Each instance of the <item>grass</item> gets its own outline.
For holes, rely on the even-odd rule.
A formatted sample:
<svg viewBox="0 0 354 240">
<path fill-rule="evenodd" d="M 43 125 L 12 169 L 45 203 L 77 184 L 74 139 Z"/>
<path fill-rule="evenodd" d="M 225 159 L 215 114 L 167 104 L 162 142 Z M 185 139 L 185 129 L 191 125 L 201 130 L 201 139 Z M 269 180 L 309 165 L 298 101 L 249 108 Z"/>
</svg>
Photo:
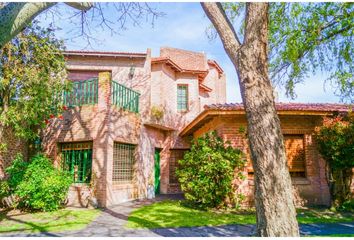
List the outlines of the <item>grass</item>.
<svg viewBox="0 0 354 240">
<path fill-rule="evenodd" d="M 100 211 L 96 209 L 62 209 L 57 211 L 51 212 L 25 213 L 21 212 L 17 210 L 7 211 L 0 211 L 0 233 L 19 232 L 57 232 L 62 231 L 77 230 L 81 229 L 85 227 L 97 217 Z"/>
<path fill-rule="evenodd" d="M 232 224 L 256 224 L 256 219 L 254 210 L 229 212 L 219 212 L 203 211 L 190 208 L 184 205 L 182 201 L 174 201 L 168 200 L 144 206 L 132 212 L 128 219 L 127 227 L 132 228 L 155 228 L 178 227 L 207 226 L 212 226 Z M 299 223 L 327 223 L 350 222 L 354 221 L 354 217 L 352 213 L 337 213 L 324 209 L 299 209 L 297 218 Z"/>
</svg>

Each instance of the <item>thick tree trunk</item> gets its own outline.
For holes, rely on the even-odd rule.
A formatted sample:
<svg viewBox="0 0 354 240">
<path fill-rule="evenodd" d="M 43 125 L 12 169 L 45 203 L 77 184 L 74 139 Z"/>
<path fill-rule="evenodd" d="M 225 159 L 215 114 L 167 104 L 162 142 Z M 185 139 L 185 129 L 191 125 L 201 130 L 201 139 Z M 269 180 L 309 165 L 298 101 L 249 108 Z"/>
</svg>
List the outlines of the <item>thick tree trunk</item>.
<svg viewBox="0 0 354 240">
<path fill-rule="evenodd" d="M 38 15 L 49 8 L 56 4 L 55 2 L 33 2 L 29 3 L 23 2 L 15 2 L 7 4 L 0 9 L 0 48 L 17 35 L 21 31 Z M 68 5 L 75 8 L 79 10 L 89 10 L 94 4 L 90 2 L 67 2 Z"/>
<path fill-rule="evenodd" d="M 244 43 L 241 45 L 220 4 L 210 3 L 202 3 L 203 8 L 217 30 L 226 50 L 234 65 L 238 74 L 242 97 L 248 123 L 248 136 L 253 166 L 255 173 L 255 200 L 257 215 L 257 236 L 299 236 L 299 231 L 293 197 L 291 180 L 287 165 L 282 133 L 278 116 L 276 112 L 272 86 L 268 74 L 268 7 L 268 3 L 247 3 L 246 12 L 246 23 Z"/>
</svg>

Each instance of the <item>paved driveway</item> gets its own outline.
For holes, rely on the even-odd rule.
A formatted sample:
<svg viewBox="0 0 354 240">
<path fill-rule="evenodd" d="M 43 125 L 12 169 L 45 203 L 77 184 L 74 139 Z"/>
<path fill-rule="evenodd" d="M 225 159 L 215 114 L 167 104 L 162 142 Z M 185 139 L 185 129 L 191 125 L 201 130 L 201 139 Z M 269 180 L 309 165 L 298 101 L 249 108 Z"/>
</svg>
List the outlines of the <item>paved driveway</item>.
<svg viewBox="0 0 354 240">
<path fill-rule="evenodd" d="M 253 236 L 255 229 L 255 225 L 229 225 L 210 227 L 191 227 L 169 228 L 145 229 L 129 229 L 124 227 L 124 226 L 131 211 L 144 205 L 165 199 L 167 197 L 165 196 L 152 200 L 148 200 L 128 202 L 108 209 L 105 209 L 99 217 L 98 217 L 83 230 L 54 233 L 22 233 L 2 234 L 1 236 L 32 237 L 41 236 L 66 236 L 89 237 L 123 237 L 127 236 L 132 237 L 209 237 L 207 236 L 222 237 Z M 350 223 L 332 224 L 304 224 L 300 225 L 300 229 L 301 235 L 317 235 L 340 234 L 354 234 L 354 222 Z"/>
</svg>

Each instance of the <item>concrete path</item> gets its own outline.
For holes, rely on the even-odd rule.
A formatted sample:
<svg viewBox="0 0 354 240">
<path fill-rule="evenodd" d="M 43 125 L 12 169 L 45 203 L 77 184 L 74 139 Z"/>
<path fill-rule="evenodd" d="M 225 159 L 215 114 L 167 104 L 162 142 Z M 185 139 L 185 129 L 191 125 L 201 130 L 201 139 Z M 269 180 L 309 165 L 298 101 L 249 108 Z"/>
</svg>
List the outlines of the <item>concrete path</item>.
<svg viewBox="0 0 354 240">
<path fill-rule="evenodd" d="M 124 226 L 131 211 L 144 205 L 148 204 L 168 198 L 171 199 L 171 196 L 164 196 L 153 200 L 146 200 L 129 202 L 104 210 L 100 216 L 98 217 L 84 229 L 77 231 L 72 231 L 56 233 L 21 233 L 1 234 L 0 237 L 29 237 L 50 236 L 97 237 L 178 237 L 226 237 L 249 236 L 254 236 L 255 225 L 229 225 L 210 227 L 205 226 L 201 227 L 160 228 L 154 229 L 129 229 L 124 227 Z M 354 234 L 354 222 L 350 223 L 330 224 L 304 224 L 300 225 L 300 229 L 301 235 L 317 235 L 340 234 Z M 174 196 L 173 199 L 180 198 L 180 196 Z"/>
</svg>

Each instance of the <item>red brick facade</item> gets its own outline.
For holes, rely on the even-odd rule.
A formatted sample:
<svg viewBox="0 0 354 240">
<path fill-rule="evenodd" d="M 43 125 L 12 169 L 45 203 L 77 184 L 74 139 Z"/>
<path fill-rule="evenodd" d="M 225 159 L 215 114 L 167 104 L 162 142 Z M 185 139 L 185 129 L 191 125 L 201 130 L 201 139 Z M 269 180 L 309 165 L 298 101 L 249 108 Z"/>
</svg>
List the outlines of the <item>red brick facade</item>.
<svg viewBox="0 0 354 240">
<path fill-rule="evenodd" d="M 226 104 L 226 78 L 220 66 L 214 60 L 208 60 L 204 54 L 170 48 L 161 48 L 161 57 L 151 58 L 149 49 L 144 53 L 92 52 L 66 51 L 69 79 L 76 82 L 98 77 L 98 99 L 96 103 L 72 107 L 65 111 L 62 119 L 53 119 L 45 130 L 42 141 L 44 150 L 54 161 L 57 166 L 63 165 L 62 143 L 92 142 L 92 171 L 90 183 L 75 183 L 71 188 L 69 195 L 69 205 L 84 206 L 97 202 L 101 206 L 107 206 L 134 199 L 154 197 L 155 163 L 155 153 L 158 149 L 160 153 L 160 194 L 181 192 L 173 175 L 179 155 L 184 150 L 188 149 L 191 138 L 199 136 L 208 131 L 215 130 L 226 140 L 230 140 L 234 146 L 249 152 L 246 140 L 239 130 L 247 127 L 245 116 L 240 108 L 232 114 L 223 114 L 231 106 Z M 324 163 L 317 151 L 312 134 L 315 127 L 320 124 L 321 114 L 310 112 L 305 115 L 301 106 L 296 106 L 280 116 L 283 130 L 286 137 L 287 154 L 293 172 L 294 193 L 299 204 L 329 204 L 329 195 L 325 175 Z M 118 107 L 112 103 L 113 81 L 139 93 L 139 109 L 137 113 Z M 250 164 L 245 170 L 248 180 L 241 183 L 240 190 L 248 196 L 248 203 L 252 205 L 253 193 L 252 168 Z M 177 85 L 186 85 L 188 90 L 187 111 L 179 111 L 177 107 Z M 124 182 L 118 180 L 114 169 L 117 164 L 122 168 L 121 173 L 132 171 L 132 179 Z M 0 177 L 9 161 L 9 155 L 15 155 L 11 149 L 8 155 L 0 155 Z M 20 150 L 24 144 L 6 134 L 10 146 Z M 115 153 L 117 144 L 133 149 L 133 158 L 130 151 Z M 163 114 L 158 117 L 152 114 L 153 107 L 161 110 Z M 214 104 L 225 104 L 215 113 Z M 208 108 L 204 110 L 206 104 L 213 113 L 208 115 Z M 128 161 L 122 164 L 122 159 Z M 126 168 L 128 163 L 131 168 Z"/>
<path fill-rule="evenodd" d="M 329 191 L 325 173 L 325 162 L 321 157 L 316 147 L 316 143 L 313 135 L 315 127 L 322 125 L 322 116 L 332 114 L 329 109 L 317 111 L 302 109 L 299 107 L 289 110 L 285 110 L 286 104 L 279 104 L 277 107 L 285 142 L 287 156 L 289 169 L 292 179 L 296 205 L 328 205 L 330 201 Z M 247 196 L 246 205 L 253 205 L 253 194 L 254 190 L 253 171 L 250 159 L 250 153 L 247 141 L 244 134 L 244 130 L 247 130 L 247 122 L 243 109 L 238 107 L 230 107 L 223 105 L 219 105 L 221 106 L 208 108 L 202 113 L 182 131 L 181 135 L 184 136 L 192 135 L 196 138 L 207 132 L 215 130 L 224 140 L 229 141 L 235 147 L 239 148 L 245 152 L 248 160 L 248 164 L 244 171 L 244 175 L 248 176 L 247 180 L 240 183 L 239 191 Z M 347 111 L 343 104 L 338 107 L 340 107 Z M 333 105 L 330 109 L 336 110 Z"/>
</svg>

